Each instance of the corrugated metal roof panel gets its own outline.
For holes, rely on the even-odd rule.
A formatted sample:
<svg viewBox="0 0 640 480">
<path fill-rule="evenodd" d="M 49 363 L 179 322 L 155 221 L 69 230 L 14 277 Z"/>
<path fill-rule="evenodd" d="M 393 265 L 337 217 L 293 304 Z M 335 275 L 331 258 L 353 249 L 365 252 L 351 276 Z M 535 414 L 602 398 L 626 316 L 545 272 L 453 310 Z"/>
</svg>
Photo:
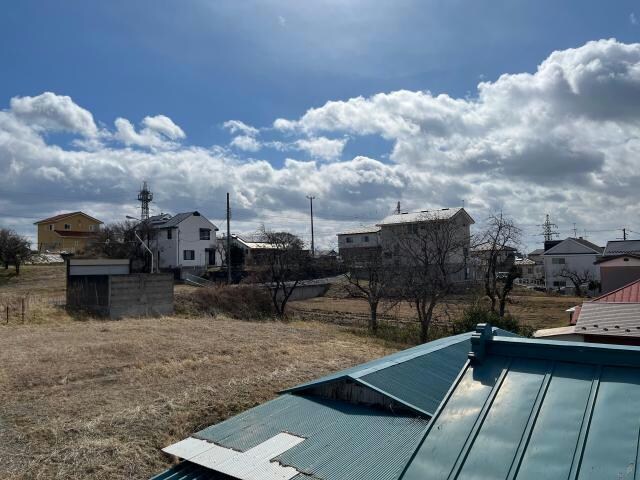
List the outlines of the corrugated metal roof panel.
<svg viewBox="0 0 640 480">
<path fill-rule="evenodd" d="M 401 478 L 405 480 L 435 480 L 471 478 L 478 480 L 579 478 L 583 479 L 636 478 L 640 423 L 636 408 L 640 401 L 640 349 L 636 347 L 607 346 L 579 343 L 516 339 L 486 338 L 474 343 L 474 362 L 468 366 L 432 421 L 422 442 Z"/>
<path fill-rule="evenodd" d="M 273 459 L 308 475 L 313 475 L 317 478 L 337 480 L 359 479 L 392 480 L 397 479 L 422 435 L 428 423 L 427 419 L 375 409 L 333 400 L 286 394 L 221 423 L 207 428 L 193 436 L 235 450 L 246 451 L 281 432 L 286 432 L 306 439 Z"/>
<path fill-rule="evenodd" d="M 284 392 L 301 392 L 322 384 L 349 379 L 371 387 L 420 413 L 433 414 L 466 361 L 466 355 L 471 347 L 470 340 L 472 332 L 444 338 L 401 351 L 382 358 L 353 367 L 289 389 Z M 499 336 L 515 336 L 511 333 L 497 328 L 493 332 Z"/>
<path fill-rule="evenodd" d="M 150 480 L 229 480 L 229 476 L 218 473 L 206 468 L 187 461 L 184 461 L 179 464 L 151 478 Z"/>
<path fill-rule="evenodd" d="M 599 297 L 593 299 L 591 302 L 597 302 L 601 303 L 608 302 L 620 303 L 624 302 L 633 303 L 640 303 L 640 279 L 637 280 Z M 584 303 L 590 303 L 589 301 Z"/>
<path fill-rule="evenodd" d="M 575 332 L 579 334 L 587 334 L 619 336 L 640 337 L 640 303 L 608 303 L 586 302 L 582 306 L 578 320 L 575 327 Z"/>
</svg>

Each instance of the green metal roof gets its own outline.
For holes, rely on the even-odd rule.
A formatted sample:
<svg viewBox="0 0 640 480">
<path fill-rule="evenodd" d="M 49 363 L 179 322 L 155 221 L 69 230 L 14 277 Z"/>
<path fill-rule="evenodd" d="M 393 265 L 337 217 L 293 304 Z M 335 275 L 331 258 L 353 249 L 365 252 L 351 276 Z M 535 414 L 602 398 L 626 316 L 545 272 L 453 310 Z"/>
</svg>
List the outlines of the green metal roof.
<svg viewBox="0 0 640 480">
<path fill-rule="evenodd" d="M 185 461 L 151 478 L 151 480 L 229 480 L 228 476 L 220 474 L 204 467 Z"/>
<path fill-rule="evenodd" d="M 578 343 L 492 337 L 480 328 L 478 335 L 474 336 L 470 360 L 430 424 L 423 440 L 401 478 L 407 480 L 475 479 L 480 480 L 521 479 L 608 479 L 639 478 L 640 470 L 637 466 L 640 425 L 640 348 Z"/>
<path fill-rule="evenodd" d="M 304 392 L 322 384 L 348 379 L 378 391 L 420 413 L 432 416 L 444 397 L 466 361 L 467 355 L 471 347 L 470 339 L 472 332 L 462 334 L 433 341 L 320 378 L 289 389 L 284 392 Z M 494 328 L 495 335 L 504 336 L 514 336 L 509 332 Z"/>
<path fill-rule="evenodd" d="M 397 479 L 419 442 L 428 423 L 427 419 L 405 414 L 395 414 L 379 409 L 334 400 L 285 394 L 277 398 L 197 433 L 193 437 L 213 442 L 218 445 L 240 451 L 245 451 L 267 440 L 280 432 L 286 432 L 306 439 L 275 459 L 285 466 L 291 466 L 302 472 L 317 478 L 337 480 L 360 479 L 393 480 Z M 295 479 L 307 478 L 301 475 Z"/>
</svg>

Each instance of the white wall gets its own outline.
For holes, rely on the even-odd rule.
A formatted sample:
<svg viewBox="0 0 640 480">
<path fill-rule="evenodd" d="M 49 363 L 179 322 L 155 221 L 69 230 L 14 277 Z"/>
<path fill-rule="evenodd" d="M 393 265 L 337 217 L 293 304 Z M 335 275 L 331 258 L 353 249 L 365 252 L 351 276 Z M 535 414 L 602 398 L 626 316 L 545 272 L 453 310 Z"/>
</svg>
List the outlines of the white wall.
<svg viewBox="0 0 640 480">
<path fill-rule="evenodd" d="M 339 234 L 338 235 L 338 246 L 339 250 L 352 248 L 375 247 L 379 245 L 378 232 L 371 232 L 369 233 Z M 351 241 L 347 243 L 347 238 L 351 239 Z"/>
<path fill-rule="evenodd" d="M 178 224 L 177 228 L 172 229 L 172 239 L 167 239 L 167 229 L 162 229 L 158 231 L 158 235 L 156 241 L 156 259 L 159 251 L 160 259 L 160 268 L 193 267 L 203 267 L 207 266 L 208 256 L 206 249 L 216 249 L 217 245 L 217 239 L 214 225 L 203 216 L 194 216 L 192 215 Z M 210 235 L 210 240 L 200 240 L 199 232 L 201 228 L 206 228 L 211 230 Z M 184 250 L 194 250 L 194 260 L 184 260 Z M 221 265 L 221 259 L 218 251 L 216 254 L 215 265 Z"/>
<path fill-rule="evenodd" d="M 568 279 L 559 276 L 559 273 L 565 268 L 572 271 L 578 271 L 581 275 L 584 270 L 590 270 L 593 280 L 600 280 L 600 272 L 598 267 L 593 263 L 601 256 L 594 254 L 565 254 L 563 255 L 544 256 L 544 261 L 546 285 L 546 289 L 556 289 L 559 287 L 554 287 L 554 281 L 565 281 L 567 287 L 573 288 L 573 283 Z M 553 264 L 553 258 L 565 258 L 565 264 Z"/>
</svg>

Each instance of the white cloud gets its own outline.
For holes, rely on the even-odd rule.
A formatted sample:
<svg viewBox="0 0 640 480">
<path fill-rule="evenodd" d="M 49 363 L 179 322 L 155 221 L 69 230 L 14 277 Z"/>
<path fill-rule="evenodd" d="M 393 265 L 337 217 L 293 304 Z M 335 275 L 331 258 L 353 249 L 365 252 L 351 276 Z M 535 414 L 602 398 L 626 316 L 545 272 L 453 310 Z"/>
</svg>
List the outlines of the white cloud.
<svg viewBox="0 0 640 480">
<path fill-rule="evenodd" d="M 233 134 L 240 133 L 249 136 L 254 136 L 258 135 L 259 131 L 258 129 L 243 122 L 238 120 L 228 120 L 223 125 L 224 128 L 229 130 Z"/>
<path fill-rule="evenodd" d="M 90 112 L 74 103 L 70 97 L 55 94 L 51 92 L 44 92 L 43 94 L 33 97 L 29 96 L 12 98 L 10 102 L 10 111 L 16 117 L 33 128 L 44 131 L 63 131 L 80 134 L 86 137 L 95 137 L 98 133 L 98 129 Z"/>
<path fill-rule="evenodd" d="M 156 149 L 173 149 L 178 148 L 179 144 L 174 141 L 184 138 L 185 134 L 182 129 L 178 126 L 169 118 L 163 115 L 158 115 L 154 117 L 147 116 L 143 119 L 142 124 L 144 128 L 137 132 L 131 122 L 124 118 L 117 118 L 114 123 L 116 128 L 114 138 L 128 146 L 135 146 Z"/>
<path fill-rule="evenodd" d="M 298 149 L 308 152 L 311 156 L 316 158 L 330 161 L 339 159 L 347 142 L 347 138 L 339 139 L 331 139 L 324 137 L 314 137 L 310 138 L 297 140 L 294 145 Z"/>
<path fill-rule="evenodd" d="M 261 143 L 253 137 L 246 135 L 241 135 L 234 137 L 230 144 L 230 145 L 244 151 L 255 152 L 259 151 L 261 147 Z"/>
<path fill-rule="evenodd" d="M 159 133 L 172 140 L 182 139 L 186 136 L 183 130 L 168 117 L 164 115 L 158 115 L 153 117 L 148 116 L 143 119 L 142 124 L 147 128 L 158 133 Z"/>
<path fill-rule="evenodd" d="M 586 229 L 617 228 L 621 222 L 633 222 L 640 199 L 640 44 L 623 44 L 613 40 L 604 40 L 550 54 L 533 73 L 505 74 L 495 80 L 480 83 L 475 98 L 458 98 L 421 91 L 398 91 L 328 102 L 296 119 L 277 119 L 272 139 L 258 141 L 259 130 L 236 120 L 223 125 L 235 136 L 230 145 L 251 153 L 266 145 L 291 155 L 302 149 L 319 162 L 288 158 L 282 163 L 240 158 L 223 147 L 204 148 L 179 144 L 185 133 L 166 116 L 145 117 L 138 131 L 129 120 L 118 118 L 112 137 L 133 148 L 79 140 L 74 150 L 47 143 L 46 130 L 70 131 L 88 138 L 101 137 L 91 113 L 77 106 L 71 99 L 53 94 L 12 99 L 11 108 L 0 112 L 0 185 L 4 210 L 27 217 L 45 216 L 53 210 L 85 208 L 113 221 L 135 211 L 134 195 L 142 178 L 151 182 L 157 208 L 173 212 L 198 208 L 215 220 L 223 217 L 225 192 L 231 191 L 234 204 L 234 229 L 252 229 L 262 222 L 308 234 L 306 193 L 316 195 L 318 239 L 325 244 L 333 240 L 335 231 L 349 224 L 371 223 L 388 213 L 399 199 L 409 209 L 460 205 L 463 201 L 479 223 L 489 210 L 503 209 L 517 218 L 532 236 L 547 211 L 568 235 L 573 222 Z M 345 141 L 368 135 L 377 135 L 392 143 L 390 156 L 342 158 Z M 617 236 L 614 232 L 601 234 L 600 241 Z M 25 218 L 24 228 L 30 231 L 32 218 Z"/>
<path fill-rule="evenodd" d="M 632 12 L 629 17 L 630 21 L 632 25 L 638 25 L 638 19 L 635 14 L 636 13 Z"/>
</svg>

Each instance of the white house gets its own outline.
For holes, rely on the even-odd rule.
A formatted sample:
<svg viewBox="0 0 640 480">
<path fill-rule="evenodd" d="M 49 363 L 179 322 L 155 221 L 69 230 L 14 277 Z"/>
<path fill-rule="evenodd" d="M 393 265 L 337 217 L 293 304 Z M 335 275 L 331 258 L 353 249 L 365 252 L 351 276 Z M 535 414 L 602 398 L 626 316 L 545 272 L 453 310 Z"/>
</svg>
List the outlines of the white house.
<svg viewBox="0 0 640 480">
<path fill-rule="evenodd" d="M 208 267 L 221 265 L 221 256 L 217 251 L 217 243 L 216 232 L 220 229 L 197 211 L 177 214 L 173 216 L 166 214 L 156 216 L 149 218 L 152 228 L 157 232 L 150 245 L 160 269 L 174 269 L 179 268 L 181 272 L 200 273 Z"/>
<path fill-rule="evenodd" d="M 356 228 L 337 234 L 338 242 L 339 254 L 343 260 L 351 260 L 358 257 L 358 255 L 364 255 L 368 254 L 376 249 L 380 246 L 379 237 L 380 226 L 364 226 Z"/>
<path fill-rule="evenodd" d="M 603 248 L 596 245 L 582 238 L 572 238 L 570 237 L 560 242 L 554 246 L 546 250 L 543 255 L 545 272 L 545 286 L 547 290 L 558 290 L 566 287 L 573 288 L 573 284 L 570 279 L 565 275 L 568 273 L 575 273 L 583 277 L 588 276 L 590 280 L 600 281 L 600 272 L 598 266 L 593 264 L 602 256 Z"/>
</svg>

